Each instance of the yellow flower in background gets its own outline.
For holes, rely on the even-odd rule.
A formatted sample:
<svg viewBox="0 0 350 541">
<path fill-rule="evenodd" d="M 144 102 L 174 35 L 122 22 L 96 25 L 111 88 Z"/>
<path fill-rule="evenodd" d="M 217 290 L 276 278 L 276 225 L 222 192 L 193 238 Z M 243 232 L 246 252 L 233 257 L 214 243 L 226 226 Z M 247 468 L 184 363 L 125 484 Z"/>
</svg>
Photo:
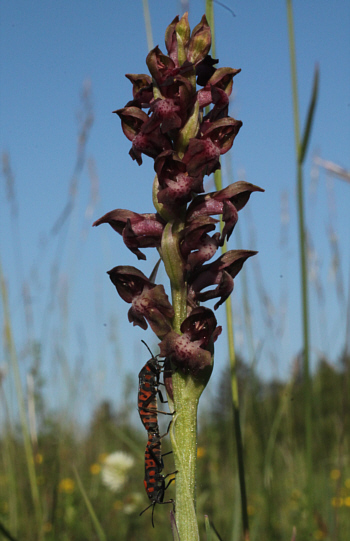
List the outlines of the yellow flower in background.
<svg viewBox="0 0 350 541">
<path fill-rule="evenodd" d="M 298 489 L 293 489 L 292 493 L 291 494 L 291 499 L 294 501 L 296 501 L 300 499 L 302 494 L 301 495 L 301 491 Z"/>
<path fill-rule="evenodd" d="M 122 488 L 126 482 L 129 471 L 134 465 L 134 458 L 130 455 L 122 451 L 118 451 L 106 456 L 102 465 L 101 469 L 102 481 L 107 487 L 116 492 Z"/>
<path fill-rule="evenodd" d="M 39 486 L 44 484 L 45 483 L 45 479 L 43 475 L 39 475 L 38 477 L 37 475 L 37 485 L 39 485 Z"/>
<path fill-rule="evenodd" d="M 198 447 L 197 450 L 197 458 L 201 458 L 205 456 L 206 454 L 206 449 L 203 447 Z"/>
<path fill-rule="evenodd" d="M 343 506 L 344 502 L 343 498 L 339 497 L 333 497 L 331 501 L 332 506 L 335 507 L 341 507 Z"/>
<path fill-rule="evenodd" d="M 59 492 L 63 492 L 67 494 L 73 493 L 75 488 L 75 483 L 73 479 L 69 478 L 65 478 L 61 480 L 59 484 Z"/>
<path fill-rule="evenodd" d="M 349 496 L 345 498 L 344 502 L 346 507 L 350 507 L 350 498 Z"/>
<path fill-rule="evenodd" d="M 325 533 L 321 530 L 316 530 L 313 535 L 314 539 L 317 540 L 321 540 L 325 538 Z"/>
<path fill-rule="evenodd" d="M 350 489 L 350 478 L 348 478 L 346 479 L 344 484 L 346 488 Z"/>
<path fill-rule="evenodd" d="M 43 455 L 40 453 L 36 453 L 35 456 L 35 463 L 38 464 L 42 464 L 43 462 Z"/>
<path fill-rule="evenodd" d="M 5 475 L 0 475 L 0 486 L 3 486 L 1 485 L 5 486 L 7 483 L 7 476 Z"/>
<path fill-rule="evenodd" d="M 255 511 L 255 509 L 253 505 L 247 505 L 247 510 L 248 516 L 250 516 L 254 515 Z"/>
<path fill-rule="evenodd" d="M 333 480 L 338 480 L 340 477 L 341 473 L 339 469 L 332 469 L 330 473 L 330 478 Z"/>
<path fill-rule="evenodd" d="M 100 473 L 101 469 L 101 468 L 100 464 L 96 463 L 94 463 L 90 465 L 90 472 L 92 475 L 96 475 Z"/>
</svg>

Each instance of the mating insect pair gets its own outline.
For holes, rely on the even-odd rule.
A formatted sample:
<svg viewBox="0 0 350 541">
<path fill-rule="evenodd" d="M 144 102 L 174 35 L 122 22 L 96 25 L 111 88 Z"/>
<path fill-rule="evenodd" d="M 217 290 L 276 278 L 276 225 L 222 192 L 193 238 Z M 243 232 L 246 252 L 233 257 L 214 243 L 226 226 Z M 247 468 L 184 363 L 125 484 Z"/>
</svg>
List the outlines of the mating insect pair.
<svg viewBox="0 0 350 541">
<path fill-rule="evenodd" d="M 148 440 L 145 452 L 145 476 L 144 483 L 147 495 L 152 503 L 140 513 L 140 515 L 152 506 L 152 525 L 154 526 L 153 519 L 155 504 L 163 504 L 172 503 L 174 508 L 174 500 L 164 501 L 165 491 L 175 478 L 171 478 L 166 485 L 166 478 L 178 472 L 174 472 L 165 476 L 161 473 L 164 467 L 163 458 L 161 451 L 161 439 L 168 434 L 170 428 L 171 422 L 166 433 L 160 436 L 158 420 L 158 412 L 169 416 L 174 414 L 158 410 L 157 399 L 158 395 L 162 403 L 166 403 L 159 388 L 160 382 L 160 375 L 162 371 L 161 361 L 154 357 L 147 345 L 143 342 L 150 352 L 152 356 L 141 370 L 139 375 L 138 407 L 141 420 L 148 434 Z"/>
</svg>

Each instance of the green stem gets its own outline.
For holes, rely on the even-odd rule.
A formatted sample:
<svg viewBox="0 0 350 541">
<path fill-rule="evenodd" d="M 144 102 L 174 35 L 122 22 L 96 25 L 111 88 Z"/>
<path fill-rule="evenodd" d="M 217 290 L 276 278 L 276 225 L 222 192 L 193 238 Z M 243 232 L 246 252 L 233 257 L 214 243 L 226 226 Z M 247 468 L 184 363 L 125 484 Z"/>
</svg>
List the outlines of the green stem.
<svg viewBox="0 0 350 541">
<path fill-rule="evenodd" d="M 293 111 L 297 168 L 297 197 L 300 261 L 301 283 L 302 305 L 303 339 L 303 358 L 305 398 L 305 421 L 306 443 L 306 460 L 308 475 L 308 481 L 309 497 L 311 497 L 312 455 L 312 393 L 309 362 L 309 324 L 308 301 L 307 265 L 306 246 L 306 234 L 304 214 L 304 203 L 302 162 L 304 157 L 301 153 L 298 98 L 296 60 L 292 6 L 292 0 L 287 0 L 288 27 L 291 71 L 293 103 Z"/>
<path fill-rule="evenodd" d="M 199 398 L 197 394 L 191 377 L 182 375 L 180 372 L 175 372 L 172 378 L 173 382 L 174 406 L 176 412 L 170 435 L 171 438 L 176 470 L 176 520 L 180 539 L 186 541 L 194 541 L 199 539 L 199 535 L 196 514 L 196 471 L 197 437 L 197 411 Z"/>
<path fill-rule="evenodd" d="M 199 540 L 199 535 L 196 514 L 196 470 L 197 448 L 197 411 L 199 398 L 205 386 L 190 375 L 185 375 L 179 370 L 174 372 L 172 376 L 173 394 L 173 404 L 175 413 L 170 433 L 176 472 L 176 522 L 181 541 L 194 541 Z M 175 314 L 173 320 L 173 330 L 181 335 L 181 324 L 187 316 L 187 285 L 183 278 L 183 263 L 179 247 L 179 231 L 184 225 L 180 223 L 174 224 L 168 223 L 163 234 L 162 245 L 162 255 L 166 271 L 170 279 L 172 295 L 172 302 Z"/>
</svg>

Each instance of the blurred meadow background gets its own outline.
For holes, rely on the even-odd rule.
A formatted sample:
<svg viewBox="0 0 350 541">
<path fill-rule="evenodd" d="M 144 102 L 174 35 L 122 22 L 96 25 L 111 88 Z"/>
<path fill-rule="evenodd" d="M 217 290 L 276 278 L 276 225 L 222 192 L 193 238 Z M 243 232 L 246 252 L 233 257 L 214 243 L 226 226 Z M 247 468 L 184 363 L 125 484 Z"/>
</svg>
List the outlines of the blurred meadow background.
<svg viewBox="0 0 350 541">
<path fill-rule="evenodd" d="M 147 73 L 145 58 L 150 48 L 158 44 L 164 52 L 164 31 L 176 15 L 188 10 L 191 29 L 199 22 L 206 8 L 201 0 L 188 2 L 149 0 L 149 20 L 144 13 L 145 2 L 82 1 L 67 2 L 21 1 L 0 3 L 0 149 L 2 157 L 0 203 L 1 358 L 0 367 L 0 537 L 24 541 L 49 540 L 169 540 L 168 507 L 155 509 L 155 530 L 148 514 L 137 516 L 148 503 L 143 484 L 145 434 L 137 413 L 138 372 L 150 356 L 141 342 L 143 338 L 157 354 L 157 345 L 151 332 L 132 327 L 127 321 L 127 307 L 116 293 L 105 272 L 117 265 L 135 265 L 135 258 L 110 227 L 91 229 L 92 222 L 114 207 L 152 213 L 151 188 L 154 175 L 152 160 L 146 157 L 141 168 L 128 155 L 130 143 L 122 133 L 119 119 L 111 113 L 131 100 L 131 86 L 124 73 Z M 222 160 L 223 184 L 242 179 L 265 188 L 243 211 L 228 246 L 260 251 L 237 277 L 232 298 L 251 540 L 282 540 L 305 539 L 345 541 L 350 537 L 350 275 L 349 212 L 350 190 L 350 4 L 345 1 L 294 2 L 293 6 L 301 131 L 305 125 L 316 63 L 320 78 L 314 120 L 303 170 L 309 300 L 311 386 L 305 386 L 299 260 L 295 149 L 286 3 L 282 2 L 214 2 L 216 50 L 219 65 L 243 69 L 235 78 L 230 115 L 244 122 L 232 149 Z M 198 455 L 198 517 L 208 514 L 224 541 L 241 539 L 240 506 L 224 307 L 215 314 L 224 331 L 216 344 L 214 373 L 200 403 Z M 312 464 L 306 459 L 305 408 L 311 406 Z M 156 250 L 147 250 L 142 269 L 148 276 L 157 261 Z M 206 190 L 214 191 L 213 178 L 207 179 Z M 158 281 L 165 281 L 165 270 L 159 269 Z M 146 30 L 149 21 L 154 42 Z"/>
</svg>

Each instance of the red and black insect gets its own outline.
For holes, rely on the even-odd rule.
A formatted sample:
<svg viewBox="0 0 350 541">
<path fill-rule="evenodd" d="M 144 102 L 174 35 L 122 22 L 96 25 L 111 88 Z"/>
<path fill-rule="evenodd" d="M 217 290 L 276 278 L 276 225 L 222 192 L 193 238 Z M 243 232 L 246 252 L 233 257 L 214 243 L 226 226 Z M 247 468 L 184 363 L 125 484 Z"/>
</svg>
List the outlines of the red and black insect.
<svg viewBox="0 0 350 541">
<path fill-rule="evenodd" d="M 168 415 L 172 415 L 172 413 L 157 410 L 157 397 L 158 395 L 162 403 L 166 403 L 159 388 L 160 382 L 160 376 L 162 369 L 161 363 L 165 361 L 159 361 L 152 353 L 145 342 L 143 342 L 149 350 L 152 356 L 141 370 L 139 375 L 138 407 L 141 420 L 147 432 L 159 433 L 158 420 L 158 413 L 162 413 Z"/>
<path fill-rule="evenodd" d="M 145 474 L 144 485 L 148 496 L 151 501 L 150 505 L 139 514 L 141 515 L 152 506 L 152 525 L 154 528 L 154 509 L 156 504 L 165 504 L 172 503 L 175 512 L 175 503 L 173 499 L 164 501 L 165 492 L 168 487 L 176 478 L 171 478 L 166 485 L 166 478 L 178 472 L 173 472 L 165 476 L 161 473 L 164 467 L 163 460 L 161 452 L 161 438 L 164 436 L 160 436 L 158 432 L 149 432 L 148 440 L 145 452 Z"/>
</svg>

